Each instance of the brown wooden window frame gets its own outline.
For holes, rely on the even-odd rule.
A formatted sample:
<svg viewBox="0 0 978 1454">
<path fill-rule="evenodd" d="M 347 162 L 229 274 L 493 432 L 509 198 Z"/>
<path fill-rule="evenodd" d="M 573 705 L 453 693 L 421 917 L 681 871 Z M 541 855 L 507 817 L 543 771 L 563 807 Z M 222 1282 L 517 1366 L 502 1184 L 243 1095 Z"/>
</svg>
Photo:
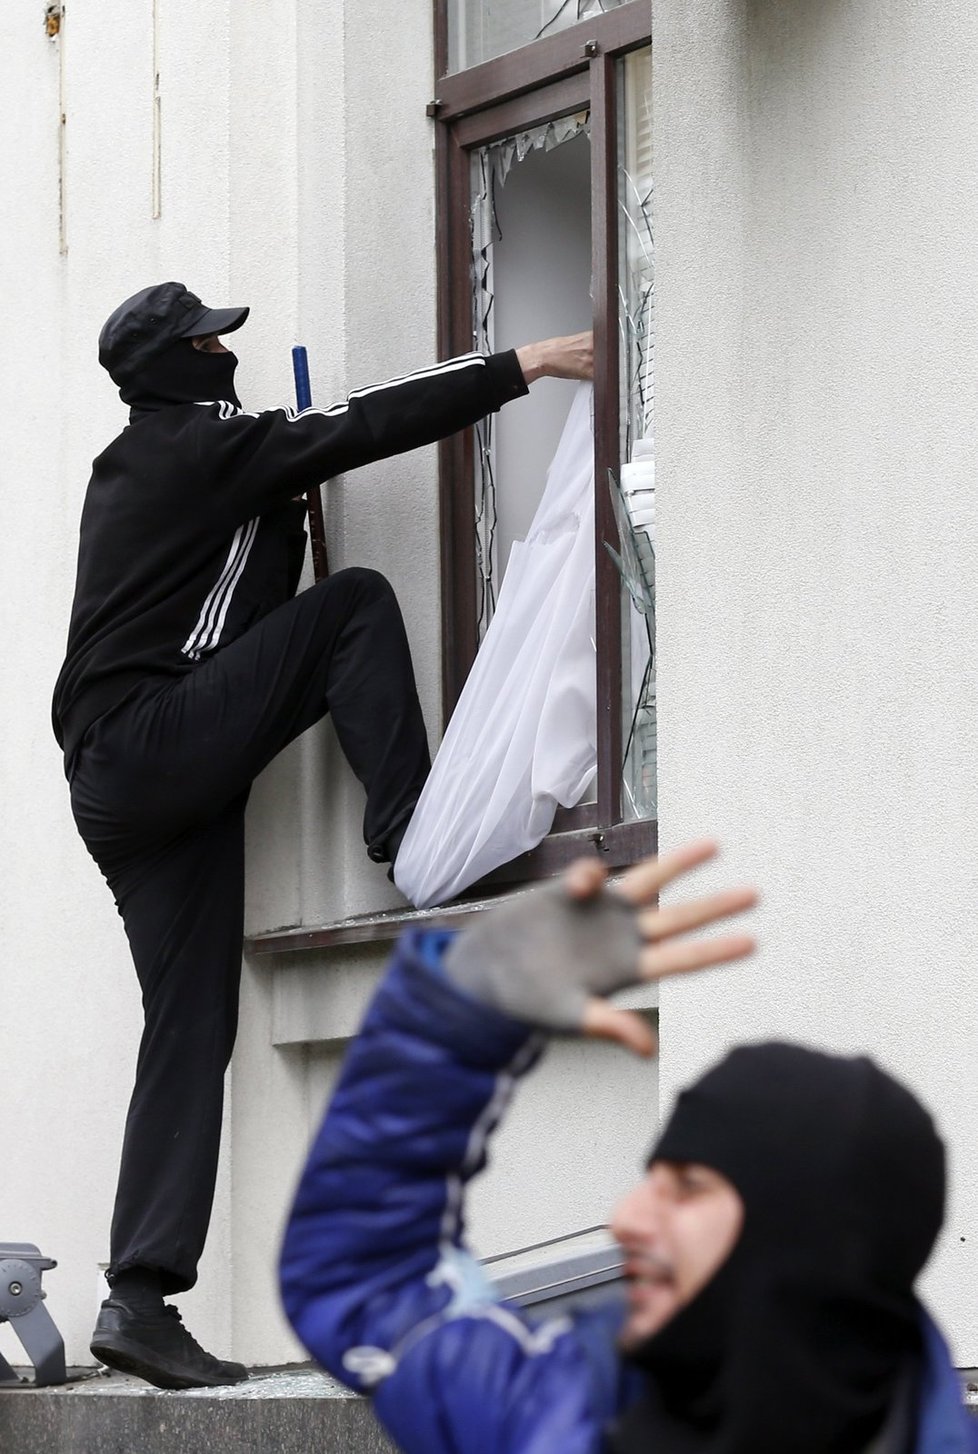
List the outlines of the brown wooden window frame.
<svg viewBox="0 0 978 1454">
<path fill-rule="evenodd" d="M 556 873 L 581 852 L 597 852 L 611 869 L 657 849 L 657 823 L 653 820 L 622 821 L 622 590 L 619 576 L 604 544 L 619 545 L 607 474 L 620 468 L 618 109 L 621 58 L 652 43 L 650 0 L 636 0 L 465 71 L 448 74 L 448 0 L 435 0 L 436 98 L 429 109 L 436 121 L 439 356 L 453 357 L 473 347 L 470 216 L 472 151 L 515 132 L 588 109 L 591 117 L 591 193 L 595 355 L 595 511 L 598 771 L 595 802 L 557 813 L 552 832 L 539 846 L 485 877 L 470 892 Z M 440 445 L 439 476 L 442 599 L 443 705 L 446 722 L 458 699 L 478 648 L 475 518 L 473 496 L 475 459 L 473 430 Z"/>
</svg>

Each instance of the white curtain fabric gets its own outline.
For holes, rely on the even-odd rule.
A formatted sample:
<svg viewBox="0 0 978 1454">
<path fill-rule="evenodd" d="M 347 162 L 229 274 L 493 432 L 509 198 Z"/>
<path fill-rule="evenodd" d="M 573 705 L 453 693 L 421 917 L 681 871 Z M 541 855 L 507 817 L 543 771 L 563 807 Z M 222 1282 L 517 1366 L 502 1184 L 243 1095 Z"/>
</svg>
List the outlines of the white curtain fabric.
<svg viewBox="0 0 978 1454">
<path fill-rule="evenodd" d="M 535 846 L 549 832 L 557 805 L 571 806 L 581 800 L 596 771 L 596 699 L 594 629 L 594 483 L 591 385 L 579 385 L 548 475 L 545 492 L 525 541 L 514 543 L 492 619 L 397 857 L 394 876 L 399 890 L 419 908 L 444 903 L 494 868 Z"/>
</svg>

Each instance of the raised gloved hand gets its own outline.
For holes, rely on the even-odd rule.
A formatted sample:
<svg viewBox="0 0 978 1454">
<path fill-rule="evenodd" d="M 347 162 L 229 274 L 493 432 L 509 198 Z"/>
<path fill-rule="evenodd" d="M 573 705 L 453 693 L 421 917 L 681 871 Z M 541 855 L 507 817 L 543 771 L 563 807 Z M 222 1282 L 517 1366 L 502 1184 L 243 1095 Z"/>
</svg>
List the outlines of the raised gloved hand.
<svg viewBox="0 0 978 1454">
<path fill-rule="evenodd" d="M 718 965 L 749 955 L 756 945 L 750 934 L 731 934 L 709 939 L 679 940 L 675 937 L 753 907 L 759 897 L 753 888 L 734 889 L 663 908 L 656 907 L 660 888 L 717 854 L 713 841 L 701 841 L 637 864 L 612 886 L 605 888 L 606 872 L 597 859 L 578 859 L 558 882 L 492 909 L 454 942 L 445 958 L 446 973 L 461 989 L 507 1015 L 557 1032 L 582 1033 L 616 1040 L 642 1055 L 654 1052 L 655 1039 L 642 1017 L 609 1004 L 605 996 L 631 985 Z"/>
</svg>

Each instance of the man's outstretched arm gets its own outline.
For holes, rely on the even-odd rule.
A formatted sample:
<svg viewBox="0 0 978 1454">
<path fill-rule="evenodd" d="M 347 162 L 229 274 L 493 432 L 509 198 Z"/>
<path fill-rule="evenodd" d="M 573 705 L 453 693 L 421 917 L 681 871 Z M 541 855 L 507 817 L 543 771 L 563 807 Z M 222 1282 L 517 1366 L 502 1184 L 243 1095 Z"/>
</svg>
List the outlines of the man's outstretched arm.
<svg viewBox="0 0 978 1454">
<path fill-rule="evenodd" d="M 523 395 L 534 380 L 545 376 L 572 379 L 590 379 L 593 369 L 591 333 L 548 340 L 494 355 L 470 354 L 351 392 L 348 398 L 324 409 L 208 412 L 199 422 L 199 453 L 214 489 L 224 493 L 236 518 L 248 518 L 343 472 L 446 438 Z"/>
<path fill-rule="evenodd" d="M 711 845 L 697 845 L 631 871 L 616 891 L 605 891 L 598 863 L 576 864 L 564 881 L 491 912 L 466 936 L 416 931 L 405 936 L 351 1052 L 302 1177 L 283 1245 L 282 1286 L 286 1310 L 300 1337 L 315 1358 L 357 1389 L 376 1392 L 378 1413 L 406 1450 L 520 1449 L 523 1426 L 545 1407 L 568 1454 L 590 1447 L 587 1426 L 595 1408 L 594 1365 L 566 1319 L 532 1330 L 511 1310 L 499 1307 L 463 1243 L 464 1183 L 484 1165 L 486 1142 L 519 1075 L 532 1063 L 541 1041 L 533 1026 L 613 1036 L 646 1053 L 650 1050 L 644 1021 L 609 1006 L 601 997 L 615 987 L 741 957 L 753 947 L 747 935 L 671 944 L 674 936 L 747 908 L 755 897 L 746 889 L 659 911 L 651 907 L 659 887 L 710 855 Z M 467 1442 L 466 1425 L 482 1439 L 492 1419 L 496 1443 Z M 455 1443 L 441 1444 L 437 1430 L 455 1429 Z M 606 1414 L 614 1394 L 605 1379 Z"/>
</svg>

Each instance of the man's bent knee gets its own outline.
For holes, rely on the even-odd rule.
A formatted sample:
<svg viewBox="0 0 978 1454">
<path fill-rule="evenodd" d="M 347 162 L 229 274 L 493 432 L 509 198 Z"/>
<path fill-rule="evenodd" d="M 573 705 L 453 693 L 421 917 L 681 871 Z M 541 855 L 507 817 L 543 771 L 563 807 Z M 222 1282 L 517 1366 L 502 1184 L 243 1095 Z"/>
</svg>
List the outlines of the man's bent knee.
<svg viewBox="0 0 978 1454">
<path fill-rule="evenodd" d="M 346 589 L 366 599 L 374 599 L 394 596 L 393 588 L 385 576 L 379 572 L 366 567 L 354 566 L 339 571 L 329 578 L 338 586 L 342 585 Z"/>
</svg>

